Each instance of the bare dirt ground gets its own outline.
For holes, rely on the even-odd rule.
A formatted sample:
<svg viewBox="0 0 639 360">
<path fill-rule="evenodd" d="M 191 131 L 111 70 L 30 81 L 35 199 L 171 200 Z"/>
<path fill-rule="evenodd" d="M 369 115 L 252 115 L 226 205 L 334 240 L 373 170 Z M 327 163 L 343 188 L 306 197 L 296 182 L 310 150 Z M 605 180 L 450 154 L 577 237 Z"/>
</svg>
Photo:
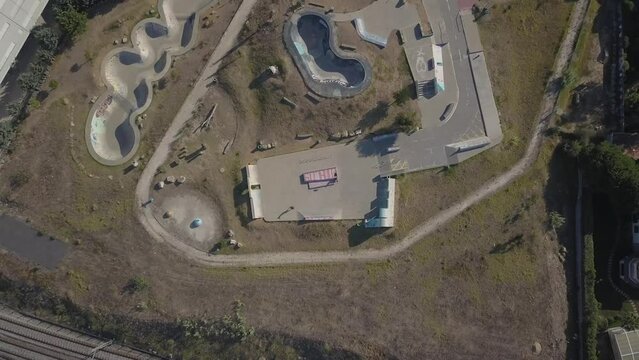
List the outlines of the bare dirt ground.
<svg viewBox="0 0 639 360">
<path fill-rule="evenodd" d="M 174 189 L 167 189 L 154 199 L 158 202 L 153 215 L 158 222 L 172 233 L 177 234 L 180 239 L 187 242 L 197 249 L 204 251 L 209 251 L 219 240 L 223 239 L 224 231 L 222 227 L 222 220 L 216 204 L 209 201 L 206 197 L 202 197 L 200 193 L 188 189 L 188 185 L 168 185 L 167 188 L 174 187 Z M 196 218 L 201 221 L 201 225 L 195 225 Z"/>
<path fill-rule="evenodd" d="M 72 159 L 65 140 L 71 130 L 65 105 L 58 101 L 46 105 L 39 118 L 37 113 L 26 122 L 11 162 L 1 172 L 2 194 L 15 205 L 13 210 L 31 218 L 46 230 L 67 229 L 69 240 L 81 240 L 59 271 L 48 273 L 33 271 L 6 255 L 0 256 L 0 270 L 46 285 L 99 312 L 115 312 L 145 318 L 220 315 L 234 298 L 244 301 L 249 322 L 257 327 L 337 344 L 361 353 L 364 358 L 449 359 L 479 359 L 492 358 L 535 359 L 529 347 L 537 340 L 543 345 L 542 359 L 565 359 L 565 279 L 556 253 L 558 244 L 547 235 L 545 194 L 562 178 L 548 168 L 553 146 L 547 146 L 531 172 L 498 194 L 471 209 L 397 258 L 380 263 L 298 267 L 219 270 L 205 269 L 178 257 L 170 248 L 154 242 L 138 224 L 130 209 L 135 172 L 123 177 L 121 168 L 114 172 L 86 167 L 102 179 L 88 178 Z M 443 190 L 437 184 L 473 189 L 464 179 L 484 176 L 477 170 L 488 167 L 496 172 L 509 166 L 501 160 L 518 158 L 527 142 L 524 134 L 518 148 L 516 141 L 445 173 L 430 172 L 402 179 L 403 217 L 420 221 L 429 214 L 415 211 L 426 204 L 434 210 L 441 206 L 437 201 L 425 201 L 420 193 L 433 194 Z M 520 106 L 518 110 L 511 109 L 505 121 L 533 121 L 541 94 L 503 91 L 499 109 Z M 521 29 L 507 35 L 528 40 L 512 48 L 486 46 L 492 72 L 506 55 L 523 61 L 536 41 Z M 510 11 L 495 11 L 482 28 L 493 32 L 521 19 L 517 11 L 532 11 L 525 0 L 514 1 Z M 554 12 L 542 5 L 548 32 L 558 33 L 564 17 L 553 2 Z M 122 290 L 132 276 L 143 276 L 149 280 L 150 291 L 131 295 Z M 38 176 L 12 192 L 10 177 L 26 167 Z M 242 121 L 251 110 L 237 105 L 219 109 L 220 114 Z M 224 173 L 232 184 L 235 152 L 245 153 L 234 148 L 229 154 Z M 206 149 L 219 149 L 219 143 L 235 134 L 232 125 L 223 125 L 217 144 Z M 158 113 L 165 127 L 177 107 L 165 105 Z M 542 73 L 552 66 L 552 50 L 549 58 L 528 68 Z M 503 69 L 502 87 L 518 67 L 509 63 Z M 283 237 L 311 226 L 304 225 L 269 234 Z M 524 88 L 544 79 L 532 76 L 515 84 Z M 75 49 L 76 54 L 62 70 L 83 59 L 83 51 Z M 176 86 L 167 88 L 174 98 L 184 90 Z M 244 140 L 247 146 L 256 141 L 258 130 Z M 148 310 L 134 311 L 141 300 L 148 304 Z M 191 163 L 205 168 L 205 156 Z M 202 141 L 194 138 L 188 148 L 197 148 Z M 75 125 L 83 124 L 88 106 Z M 228 96 L 218 92 L 219 102 Z M 554 201 L 564 200 L 560 191 Z M 216 136 L 212 130 L 201 136 Z M 220 173 L 216 163 L 211 170 Z M 41 144 L 35 152 L 33 144 Z"/>
</svg>

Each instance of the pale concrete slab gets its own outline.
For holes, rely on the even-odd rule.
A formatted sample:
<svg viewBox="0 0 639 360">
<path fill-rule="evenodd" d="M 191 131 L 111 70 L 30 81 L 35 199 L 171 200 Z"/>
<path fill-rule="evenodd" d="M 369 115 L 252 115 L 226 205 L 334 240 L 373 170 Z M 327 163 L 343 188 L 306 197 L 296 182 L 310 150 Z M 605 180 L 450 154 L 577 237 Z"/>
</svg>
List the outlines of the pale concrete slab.
<svg viewBox="0 0 639 360">
<path fill-rule="evenodd" d="M 256 162 L 261 191 L 262 210 L 265 221 L 335 220 L 354 219 L 362 219 L 373 210 L 373 204 L 377 196 L 377 180 L 379 173 L 377 156 L 361 156 L 355 148 L 355 144 L 349 145 L 338 145 L 262 159 Z M 317 189 L 311 189 L 301 180 L 304 173 L 333 167 L 337 167 L 338 179 L 335 184 Z"/>
<path fill-rule="evenodd" d="M 432 80 L 435 78 L 435 74 L 433 60 L 433 45 L 432 38 L 424 38 L 419 40 L 407 37 L 405 40 L 404 50 L 414 81 L 419 82 Z"/>
<path fill-rule="evenodd" d="M 476 87 L 486 135 L 494 142 L 500 142 L 503 137 L 498 111 L 495 101 L 485 59 L 484 52 L 471 55 L 471 64 Z"/>
<path fill-rule="evenodd" d="M 359 35 L 366 41 L 370 41 L 380 46 L 384 46 L 393 31 L 409 27 L 416 28 L 420 21 L 418 11 L 415 5 L 399 0 L 379 0 L 366 7 L 356 12 L 332 15 L 334 21 L 354 21 L 356 25 Z"/>
<path fill-rule="evenodd" d="M 461 15 L 462 22 L 464 30 L 464 33 L 468 49 L 468 54 L 473 54 L 479 52 L 483 52 L 483 47 L 481 43 L 479 32 L 474 17 L 471 13 L 466 12 Z"/>
</svg>

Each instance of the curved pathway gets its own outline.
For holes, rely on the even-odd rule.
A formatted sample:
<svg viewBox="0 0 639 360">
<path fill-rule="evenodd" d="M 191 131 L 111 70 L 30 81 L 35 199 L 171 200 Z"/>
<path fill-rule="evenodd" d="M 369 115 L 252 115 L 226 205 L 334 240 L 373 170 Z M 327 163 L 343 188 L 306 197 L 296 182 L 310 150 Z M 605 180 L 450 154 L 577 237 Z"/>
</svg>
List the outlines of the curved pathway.
<svg viewBox="0 0 639 360">
<path fill-rule="evenodd" d="M 495 193 L 523 174 L 536 160 L 543 141 L 544 134 L 552 117 L 559 92 L 561 88 L 561 78 L 570 60 L 590 0 L 580 0 L 575 3 L 567 31 L 554 64 L 553 73 L 549 80 L 541 106 L 537 125 L 524 157 L 510 170 L 492 180 L 465 198 L 416 227 L 400 241 L 382 249 L 363 249 L 339 251 L 281 252 L 236 255 L 211 255 L 188 246 L 164 230 L 154 218 L 149 208 L 140 208 L 139 217 L 142 224 L 155 239 L 161 242 L 166 242 L 188 258 L 201 264 L 216 267 L 252 267 L 303 264 L 334 263 L 352 261 L 377 261 L 389 258 L 407 249 L 420 240 L 482 200 Z M 171 145 L 180 129 L 190 117 L 191 110 L 206 90 L 205 81 L 217 71 L 219 59 L 230 49 L 252 7 L 256 0 L 244 0 L 197 84 L 183 105 L 169 130 L 143 172 L 136 190 L 137 200 L 141 203 L 147 201 L 156 169 L 166 161 Z"/>
</svg>

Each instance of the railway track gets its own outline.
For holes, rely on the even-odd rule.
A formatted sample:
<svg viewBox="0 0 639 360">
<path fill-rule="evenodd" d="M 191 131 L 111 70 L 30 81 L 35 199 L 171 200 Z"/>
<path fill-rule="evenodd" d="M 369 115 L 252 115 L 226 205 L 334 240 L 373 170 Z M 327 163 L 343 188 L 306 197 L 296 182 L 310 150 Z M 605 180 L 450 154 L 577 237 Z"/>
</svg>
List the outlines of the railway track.
<svg viewBox="0 0 639 360">
<path fill-rule="evenodd" d="M 108 360 L 143 360 L 160 359 L 159 357 L 137 350 L 117 344 L 57 325 L 21 313 L 0 304 L 0 359 L 19 360 L 23 359 L 34 360 L 81 360 L 85 359 Z"/>
</svg>

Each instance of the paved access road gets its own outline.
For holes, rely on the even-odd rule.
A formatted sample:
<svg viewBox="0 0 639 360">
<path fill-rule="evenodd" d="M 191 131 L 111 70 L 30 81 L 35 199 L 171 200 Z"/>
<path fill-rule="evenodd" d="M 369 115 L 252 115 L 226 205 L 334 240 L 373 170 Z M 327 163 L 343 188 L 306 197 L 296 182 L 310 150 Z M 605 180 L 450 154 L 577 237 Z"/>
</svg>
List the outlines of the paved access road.
<svg viewBox="0 0 639 360">
<path fill-rule="evenodd" d="M 4 359 L 52 360 L 82 360 L 86 359 L 107 360 L 143 360 L 160 359 L 159 357 L 123 346 L 60 326 L 15 311 L 3 305 L 0 305 L 0 358 Z"/>
<path fill-rule="evenodd" d="M 574 6 L 569 27 L 560 48 L 542 101 L 535 131 L 524 156 L 513 168 L 489 182 L 459 202 L 444 210 L 415 228 L 405 237 L 393 245 L 380 249 L 362 249 L 342 251 L 327 251 L 259 253 L 242 255 L 211 255 L 188 246 L 164 230 L 154 219 L 148 210 L 142 209 L 140 213 L 140 221 L 154 238 L 161 242 L 166 242 L 188 258 L 201 264 L 214 267 L 252 267 L 303 264 L 333 263 L 353 261 L 377 261 L 387 259 L 404 251 L 420 240 L 482 200 L 495 193 L 523 174 L 536 160 L 543 141 L 544 133 L 553 114 L 560 89 L 559 81 L 570 60 L 590 0 L 578 0 Z M 148 197 L 155 171 L 166 159 L 170 145 L 178 131 L 186 120 L 200 95 L 188 98 L 170 129 L 147 166 L 139 182 L 136 194 L 139 202 L 144 202 Z M 244 21 L 237 21 L 237 14 L 211 59 L 217 59 L 221 49 L 231 44 Z M 238 11 L 239 16 L 248 13 L 255 0 L 245 0 Z M 454 0 L 445 2 L 452 13 Z M 205 74 L 218 67 L 207 67 Z M 202 77 L 195 88 L 202 82 Z M 435 0 L 423 0 L 431 2 Z"/>
</svg>

